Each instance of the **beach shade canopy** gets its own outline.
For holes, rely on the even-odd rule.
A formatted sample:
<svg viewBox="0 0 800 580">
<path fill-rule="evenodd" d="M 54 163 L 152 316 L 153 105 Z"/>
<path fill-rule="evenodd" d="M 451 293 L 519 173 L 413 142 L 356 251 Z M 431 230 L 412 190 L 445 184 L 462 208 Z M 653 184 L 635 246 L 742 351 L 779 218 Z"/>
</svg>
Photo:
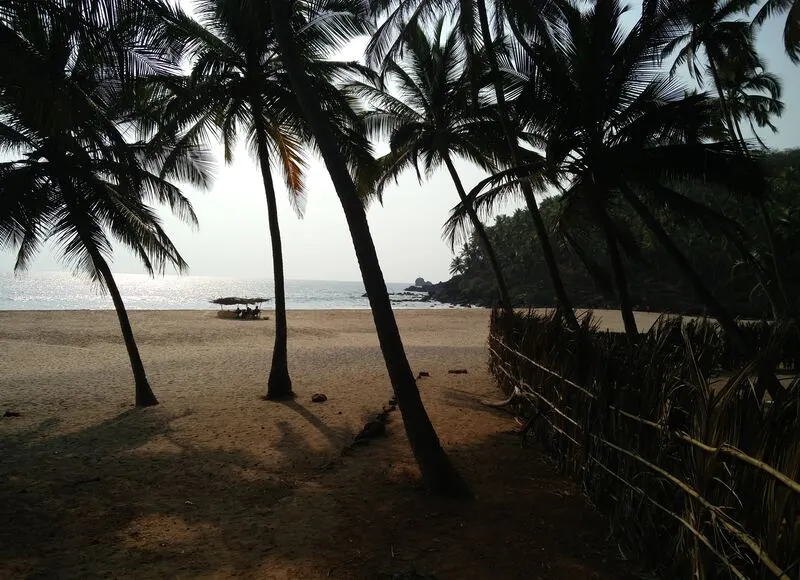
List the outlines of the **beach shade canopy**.
<svg viewBox="0 0 800 580">
<path fill-rule="evenodd" d="M 223 306 L 242 305 L 260 304 L 272 300 L 269 298 L 258 297 L 254 298 L 232 297 L 222 297 L 211 300 L 211 303 Z"/>
</svg>

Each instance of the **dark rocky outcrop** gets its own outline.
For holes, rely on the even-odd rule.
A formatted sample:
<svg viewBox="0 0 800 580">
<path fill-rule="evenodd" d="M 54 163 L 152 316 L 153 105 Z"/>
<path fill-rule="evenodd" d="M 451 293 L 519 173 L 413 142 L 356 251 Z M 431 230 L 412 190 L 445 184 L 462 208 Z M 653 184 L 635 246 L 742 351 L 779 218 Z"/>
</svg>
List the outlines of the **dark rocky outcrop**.
<svg viewBox="0 0 800 580">
<path fill-rule="evenodd" d="M 433 301 L 441 303 L 467 307 L 471 306 L 475 303 L 468 294 L 464 293 L 459 283 L 461 276 L 455 276 L 449 280 L 435 284 L 422 280 L 423 285 L 408 286 L 401 294 L 406 295 L 412 295 L 426 294 L 426 296 L 419 298 L 412 298 L 412 300 L 424 302 Z M 418 282 L 422 279 L 418 279 L 414 282 Z M 392 299 L 396 301 L 402 300 Z"/>
<path fill-rule="evenodd" d="M 410 286 L 405 289 L 406 292 L 426 292 L 430 289 L 436 285 L 428 281 L 421 277 L 415 278 L 414 284 Z"/>
<path fill-rule="evenodd" d="M 389 293 L 390 298 L 393 303 L 414 302 L 437 302 L 459 306 L 470 307 L 477 304 L 482 305 L 478 296 L 473 296 L 464 292 L 459 283 L 461 276 L 455 276 L 449 280 L 435 284 L 418 277 L 414 285 L 410 286 L 399 292 Z M 366 298 L 368 294 L 364 293 L 362 297 Z"/>
<path fill-rule="evenodd" d="M 449 280 L 433 285 L 427 289 L 430 299 L 438 302 L 460 306 L 471 306 L 476 303 L 469 295 L 463 291 L 460 285 L 460 276 L 455 276 Z"/>
</svg>

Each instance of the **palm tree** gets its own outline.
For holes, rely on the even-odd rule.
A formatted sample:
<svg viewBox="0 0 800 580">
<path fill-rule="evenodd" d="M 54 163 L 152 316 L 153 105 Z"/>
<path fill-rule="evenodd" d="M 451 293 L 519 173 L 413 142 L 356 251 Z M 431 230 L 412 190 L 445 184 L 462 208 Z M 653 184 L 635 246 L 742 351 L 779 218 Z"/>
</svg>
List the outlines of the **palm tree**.
<svg viewBox="0 0 800 580">
<path fill-rule="evenodd" d="M 465 259 L 461 254 L 454 256 L 451 262 L 449 271 L 451 276 L 455 276 L 464 274 L 466 268 Z"/>
<path fill-rule="evenodd" d="M 347 165 L 347 160 L 338 146 L 336 135 L 320 104 L 319 96 L 301 58 L 301 46 L 296 38 L 298 31 L 294 25 L 298 20 L 289 0 L 271 0 L 271 5 L 277 39 L 283 61 L 302 110 L 313 132 L 343 208 L 359 264 L 387 369 L 403 418 L 408 439 L 427 484 L 434 492 L 448 496 L 469 497 L 469 490 L 443 450 L 421 400 L 399 333 L 359 192 Z M 351 39 L 353 28 L 347 24 L 347 13 L 329 18 L 325 32 L 333 38 Z"/>
<path fill-rule="evenodd" d="M 74 269 L 109 291 L 115 307 L 134 376 L 136 406 L 157 405 L 157 401 L 149 385 L 124 304 L 107 260 L 112 252 L 111 237 L 131 249 L 150 274 L 163 272 L 168 263 L 183 271 L 187 265 L 162 228 L 150 203 L 166 203 L 184 220 L 197 223 L 190 203 L 170 180 L 187 180 L 204 187 L 209 181 L 209 167 L 201 147 L 188 136 L 175 141 L 161 137 L 137 138 L 138 110 L 131 108 L 132 81 L 144 71 L 168 73 L 172 65 L 138 49 L 138 36 L 129 36 L 131 19 L 142 13 L 125 12 L 113 2 L 96 3 L 90 11 L 80 4 L 54 1 L 37 5 L 18 3 L 0 16 L 0 37 L 9 53 L 0 65 L 0 148 L 14 159 L 0 164 L 0 245 L 17 249 L 16 270 L 24 270 L 42 243 L 53 240 Z"/>
<path fill-rule="evenodd" d="M 493 39 L 486 0 L 475 0 L 479 22 L 480 35 L 486 53 L 496 100 L 496 106 L 499 123 L 508 147 L 512 166 L 518 167 L 524 164 L 523 154 L 517 139 L 518 128 L 513 126 L 506 102 L 505 90 L 499 68 L 497 54 L 503 36 L 498 33 Z M 523 181 L 519 184 L 526 205 L 531 215 L 554 289 L 559 311 L 569 327 L 577 331 L 579 325 L 570 301 L 567 295 L 548 233 L 532 188 L 529 182 Z M 503 12 L 510 12 L 510 23 L 523 22 L 535 33 L 547 37 L 549 33 L 550 18 L 557 19 L 564 8 L 561 2 L 549 0 L 541 0 L 535 9 L 525 8 L 521 10 L 515 4 L 511 6 L 495 3 L 495 30 L 501 30 Z M 520 33 L 519 27 L 515 25 L 514 30 L 516 34 Z"/>
<path fill-rule="evenodd" d="M 673 4 L 669 13 L 674 25 L 682 28 L 683 32 L 674 36 L 663 48 L 662 54 L 665 58 L 674 54 L 672 73 L 685 66 L 691 76 L 702 86 L 707 72 L 711 75 L 714 85 L 719 91 L 721 84 L 719 77 L 719 67 L 731 62 L 748 63 L 755 63 L 759 60 L 754 47 L 753 31 L 749 22 L 738 17 L 753 4 L 755 0 L 683 0 Z M 708 67 L 702 65 L 701 56 L 705 52 Z"/>
<path fill-rule="evenodd" d="M 754 48 L 753 29 L 749 22 L 737 17 L 756 3 L 752 0 L 722 0 L 714 2 L 703 0 L 689 0 L 678 4 L 673 15 L 688 26 L 688 30 L 668 43 L 662 51 L 663 57 L 677 52 L 672 69 L 673 74 L 683 64 L 702 87 L 705 70 L 709 72 L 718 96 L 723 118 L 731 137 L 745 156 L 749 154 L 748 146 L 742 134 L 739 124 L 744 102 L 750 107 L 751 114 L 761 119 L 768 113 L 780 113 L 780 108 L 775 103 L 780 97 L 780 86 L 775 79 L 763 71 L 763 66 Z M 776 318 L 792 314 L 791 300 L 786 292 L 777 243 L 774 236 L 774 229 L 764 195 L 756 195 L 755 199 L 761 216 L 765 234 L 771 251 L 771 266 L 755 266 L 754 271 L 761 280 L 760 286 L 774 306 Z M 755 96 L 744 98 L 747 90 L 770 93 L 768 100 L 757 104 Z M 702 68 L 700 55 L 703 51 L 706 56 L 706 66 Z M 764 272 L 771 280 L 761 279 Z M 738 87 L 732 89 L 732 83 L 738 83 Z M 736 102 L 728 102 L 731 96 Z"/>
<path fill-rule="evenodd" d="M 753 21 L 754 26 L 759 26 L 763 25 L 765 21 L 774 15 L 786 12 L 786 20 L 784 28 L 784 42 L 785 50 L 790 59 L 795 63 L 800 63 L 800 0 L 767 0 L 757 13 Z"/>
<path fill-rule="evenodd" d="M 304 149 L 312 138 L 303 120 L 277 48 L 268 3 L 233 0 L 199 0 L 194 4 L 199 20 L 176 22 L 173 33 L 187 45 L 193 64 L 191 74 L 182 85 L 174 88 L 175 95 L 164 113 L 172 126 L 190 126 L 196 134 L 215 133 L 222 137 L 226 162 L 231 162 L 236 140 L 244 133 L 252 154 L 259 163 L 267 205 L 275 290 L 275 340 L 266 396 L 270 401 L 293 397 L 288 365 L 287 346 L 288 337 L 282 245 L 272 165 L 272 160 L 282 172 L 294 211 L 301 217 L 305 208 L 304 169 Z M 348 65 L 324 60 L 328 50 L 337 48 L 325 44 L 319 29 L 329 15 L 348 7 L 348 1 L 327 0 L 313 5 L 317 11 L 313 20 L 308 14 L 309 2 L 299 2 L 298 14 L 304 19 L 300 40 L 306 48 L 303 53 L 304 65 L 314 73 L 327 111 L 341 121 L 340 132 L 345 130 L 347 115 L 355 123 L 356 118 L 345 99 L 328 84 Z M 353 132 L 347 145 L 351 155 L 365 157 L 368 153 L 365 141 L 361 153 L 352 151 L 358 136 Z"/>
<path fill-rule="evenodd" d="M 182 86 L 176 87 L 175 94 L 165 111 L 166 122 L 182 126 L 189 125 L 199 134 L 214 132 L 221 136 L 226 164 L 232 162 L 236 142 L 243 131 L 247 136 L 250 150 L 259 164 L 267 204 L 268 224 L 271 242 L 275 297 L 275 338 L 266 394 L 267 399 L 277 400 L 293 397 L 287 351 L 288 333 L 286 311 L 283 256 L 276 197 L 270 159 L 275 159 L 284 175 L 291 202 L 298 215 L 302 216 L 305 198 L 303 184 L 304 167 L 297 123 L 285 101 L 291 100 L 291 93 L 281 75 L 280 63 L 276 58 L 269 20 L 265 22 L 266 8 L 259 9 L 254 3 L 243 4 L 240 11 L 231 1 L 202 0 L 194 3 L 199 22 L 187 21 L 183 25 L 193 66 L 189 77 Z"/>
<path fill-rule="evenodd" d="M 551 20 L 559 17 L 564 0 L 536 0 L 533 4 L 528 0 L 498 0 L 491 6 L 494 19 L 491 23 L 486 0 L 465 3 L 460 0 L 371 0 L 372 14 L 386 18 L 373 36 L 367 48 L 367 62 L 374 64 L 402 49 L 404 29 L 425 23 L 442 14 L 455 15 L 457 29 L 461 35 L 468 57 L 468 73 L 473 80 L 477 78 L 477 72 L 483 65 L 478 65 L 479 55 L 485 55 L 495 96 L 496 115 L 506 146 L 511 166 L 522 166 L 525 160 L 525 150 L 519 146 L 517 127 L 513 124 L 508 108 L 498 62 L 498 55 L 503 44 L 506 25 L 506 14 L 515 33 L 529 32 L 537 36 L 549 36 Z M 559 312 L 571 329 L 578 330 L 579 326 L 564 286 L 549 236 L 532 188 L 527 181 L 521 181 L 519 186 L 540 243 L 556 297 Z M 476 85 L 473 91 L 477 100 L 479 90 Z"/>
<path fill-rule="evenodd" d="M 741 120 L 748 119 L 756 139 L 763 145 L 756 132 L 754 124 L 761 128 L 768 127 L 775 131 L 771 118 L 782 114 L 781 83 L 777 77 L 765 71 L 764 66 L 754 47 L 753 29 L 746 20 L 735 18 L 755 4 L 755 0 L 727 0 L 715 2 L 706 2 L 698 0 L 688 0 L 678 5 L 673 14 L 681 24 L 688 25 L 688 30 L 672 39 L 661 52 L 665 56 L 677 52 L 672 68 L 673 75 L 680 66 L 685 66 L 701 87 L 707 74 L 711 77 L 719 99 L 725 122 L 733 138 L 737 139 L 743 149 L 747 150 L 747 143 L 740 129 Z M 777 10 L 778 2 L 768 2 L 758 14 L 762 15 Z M 702 65 L 700 55 L 704 51 L 706 56 L 706 66 Z"/>
<path fill-rule="evenodd" d="M 720 101 L 723 117 L 733 139 L 737 134 L 728 105 L 721 69 L 727 69 L 729 78 L 732 72 L 738 71 L 753 70 L 760 66 L 760 60 L 755 50 L 753 32 L 749 22 L 737 17 L 752 4 L 754 0 L 685 0 L 676 4 L 671 16 L 686 30 L 670 40 L 662 50 L 662 56 L 675 55 L 671 71 L 673 76 L 681 66 L 685 67 L 701 88 L 704 84 L 706 72 L 710 75 Z M 701 53 L 706 55 L 705 65 L 702 64 Z"/>
<path fill-rule="evenodd" d="M 703 94 L 690 94 L 678 80 L 662 75 L 657 60 L 667 34 L 668 20 L 642 17 L 627 35 L 619 33 L 621 19 L 625 10 L 618 0 L 598 0 L 589 10 L 569 9 L 551 41 L 529 43 L 511 77 L 510 91 L 519 94 L 513 105 L 530 132 L 539 136 L 546 156 L 527 170 L 563 190 L 564 205 L 589 216 L 603 234 L 627 332 L 631 337 L 637 335 L 619 248 L 629 236 L 613 214 L 614 203 L 627 203 L 667 251 L 734 341 L 740 335 L 735 323 L 705 285 L 658 219 L 658 213 L 668 210 L 736 235 L 735 226 L 723 216 L 679 193 L 675 186 L 687 181 L 715 182 L 738 191 L 760 191 L 764 188 L 756 162 L 739 151 L 732 142 L 710 142 L 708 136 L 719 132 L 715 99 Z M 481 209 L 507 187 L 516 186 L 521 179 L 518 168 L 486 180 L 472 193 L 476 194 L 488 185 L 495 185 L 475 201 Z"/>
<path fill-rule="evenodd" d="M 383 65 L 383 73 L 378 79 L 353 82 L 348 88 L 369 103 L 364 119 L 368 130 L 377 138 L 388 138 L 392 151 L 378 160 L 378 175 L 370 189 L 379 197 L 385 184 L 409 167 L 414 167 L 421 181 L 423 171 L 427 177 L 443 163 L 447 168 L 461 202 L 465 206 L 484 255 L 493 271 L 501 304 L 507 309 L 511 309 L 511 301 L 504 276 L 491 243 L 481 222 L 468 201 L 463 183 L 453 163 L 453 156 L 465 158 L 488 172 L 495 171 L 498 164 L 496 151 L 503 149 L 486 142 L 491 130 L 490 122 L 470 113 L 472 90 L 459 35 L 454 29 L 443 36 L 444 19 L 440 19 L 435 26 L 430 41 L 419 25 L 406 30 L 404 60 L 399 62 L 388 56 Z M 400 96 L 393 96 L 391 88 Z"/>
<path fill-rule="evenodd" d="M 729 116 L 729 126 L 733 131 L 742 151 L 749 154 L 749 147 L 741 128 L 742 122 L 747 121 L 754 137 L 761 148 L 766 150 L 766 145 L 759 136 L 757 129 L 767 127 L 776 132 L 772 119 L 781 116 L 784 106 L 780 99 L 782 90 L 780 80 L 774 75 L 765 71 L 758 62 L 756 66 L 741 66 L 737 63 L 729 63 L 721 68 L 720 79 L 723 92 L 722 100 Z M 776 230 L 770 207 L 770 200 L 759 197 L 756 201 L 769 250 L 767 254 L 757 257 L 748 251 L 744 258 L 749 262 L 763 292 L 772 306 L 773 317 L 777 319 L 795 315 L 796 311 L 785 283 L 787 276 L 784 268 L 785 260 L 785 250 L 774 236 Z"/>
<path fill-rule="evenodd" d="M 766 149 L 766 145 L 758 134 L 757 128 L 769 128 L 773 133 L 777 132 L 777 128 L 772 122 L 774 118 L 782 115 L 784 107 L 781 97 L 782 89 L 780 80 L 777 76 L 760 68 L 746 67 L 747 68 L 736 67 L 731 70 L 722 69 L 721 78 L 724 97 L 733 121 L 739 141 L 746 144 L 746 141 L 741 131 L 741 124 L 746 121 L 749 125 L 751 132 L 762 148 Z"/>
</svg>

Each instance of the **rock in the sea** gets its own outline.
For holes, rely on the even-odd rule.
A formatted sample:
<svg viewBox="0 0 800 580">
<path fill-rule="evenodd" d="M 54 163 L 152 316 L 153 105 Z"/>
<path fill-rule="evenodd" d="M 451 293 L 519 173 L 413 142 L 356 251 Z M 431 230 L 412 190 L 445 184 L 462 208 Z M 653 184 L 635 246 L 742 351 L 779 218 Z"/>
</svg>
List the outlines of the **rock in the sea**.
<svg viewBox="0 0 800 580">
<path fill-rule="evenodd" d="M 417 278 L 414 285 L 407 287 L 403 291 L 395 294 L 404 294 L 411 293 L 419 296 L 414 299 L 420 302 L 434 302 L 456 306 L 471 307 L 473 303 L 480 304 L 480 300 L 476 302 L 474 297 L 462 289 L 460 284 L 462 276 L 457 275 L 446 281 L 441 281 L 437 283 L 432 283 L 421 278 Z M 398 298 L 392 298 L 396 301 L 400 301 Z"/>
<path fill-rule="evenodd" d="M 448 369 L 448 373 L 453 374 L 467 374 L 469 370 L 465 369 L 450 369 L 449 371 Z"/>
<path fill-rule="evenodd" d="M 431 290 L 434 286 L 433 282 L 428 281 L 421 277 L 415 278 L 414 284 L 404 289 L 407 292 L 427 292 Z"/>
<path fill-rule="evenodd" d="M 21 413 L 14 411 L 10 410 L 6 410 L 3 415 L 3 417 L 9 417 L 7 418 L 17 417 L 21 417 Z"/>
<path fill-rule="evenodd" d="M 312 395 L 311 400 L 312 402 L 319 403 L 325 402 L 327 401 L 327 397 L 325 394 L 321 393 L 316 393 Z"/>
<path fill-rule="evenodd" d="M 418 378 L 430 377 L 430 376 L 429 372 L 425 371 L 420 371 L 418 374 L 417 378 L 420 379 Z"/>
</svg>

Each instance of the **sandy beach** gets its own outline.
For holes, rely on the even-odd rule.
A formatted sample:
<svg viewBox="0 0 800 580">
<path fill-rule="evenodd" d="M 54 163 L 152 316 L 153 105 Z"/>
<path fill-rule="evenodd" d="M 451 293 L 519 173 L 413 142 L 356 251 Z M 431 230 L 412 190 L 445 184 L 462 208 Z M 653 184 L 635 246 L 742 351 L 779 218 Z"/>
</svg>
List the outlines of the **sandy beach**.
<svg viewBox="0 0 800 580">
<path fill-rule="evenodd" d="M 0 418 L 0 578 L 376 578 L 411 570 L 447 578 L 624 578 L 626 566 L 605 542 L 605 526 L 574 485 L 560 477 L 540 451 L 520 446 L 510 414 L 480 405 L 477 399 L 500 397 L 486 370 L 488 310 L 397 311 L 397 316 L 413 370 L 431 373 L 418 384 L 441 441 L 475 490 L 478 499 L 466 507 L 436 500 L 422 490 L 397 412 L 391 416 L 388 437 L 343 455 L 354 435 L 390 399 L 391 391 L 369 311 L 289 311 L 289 357 L 296 399 L 289 403 L 263 402 L 274 322 L 221 320 L 214 311 L 136 311 L 130 316 L 151 384 L 161 404 L 153 409 L 133 410 L 132 378 L 114 311 L 0 312 L 0 412 L 13 411 L 21 416 Z M 328 401 L 317 405 L 309 399 L 314 392 L 326 393 Z M 606 324 L 618 328 L 616 313 L 608 313 Z M 642 315 L 641 325 L 654 321 L 656 315 Z M 469 370 L 467 374 L 447 374 L 456 367 Z"/>
</svg>

